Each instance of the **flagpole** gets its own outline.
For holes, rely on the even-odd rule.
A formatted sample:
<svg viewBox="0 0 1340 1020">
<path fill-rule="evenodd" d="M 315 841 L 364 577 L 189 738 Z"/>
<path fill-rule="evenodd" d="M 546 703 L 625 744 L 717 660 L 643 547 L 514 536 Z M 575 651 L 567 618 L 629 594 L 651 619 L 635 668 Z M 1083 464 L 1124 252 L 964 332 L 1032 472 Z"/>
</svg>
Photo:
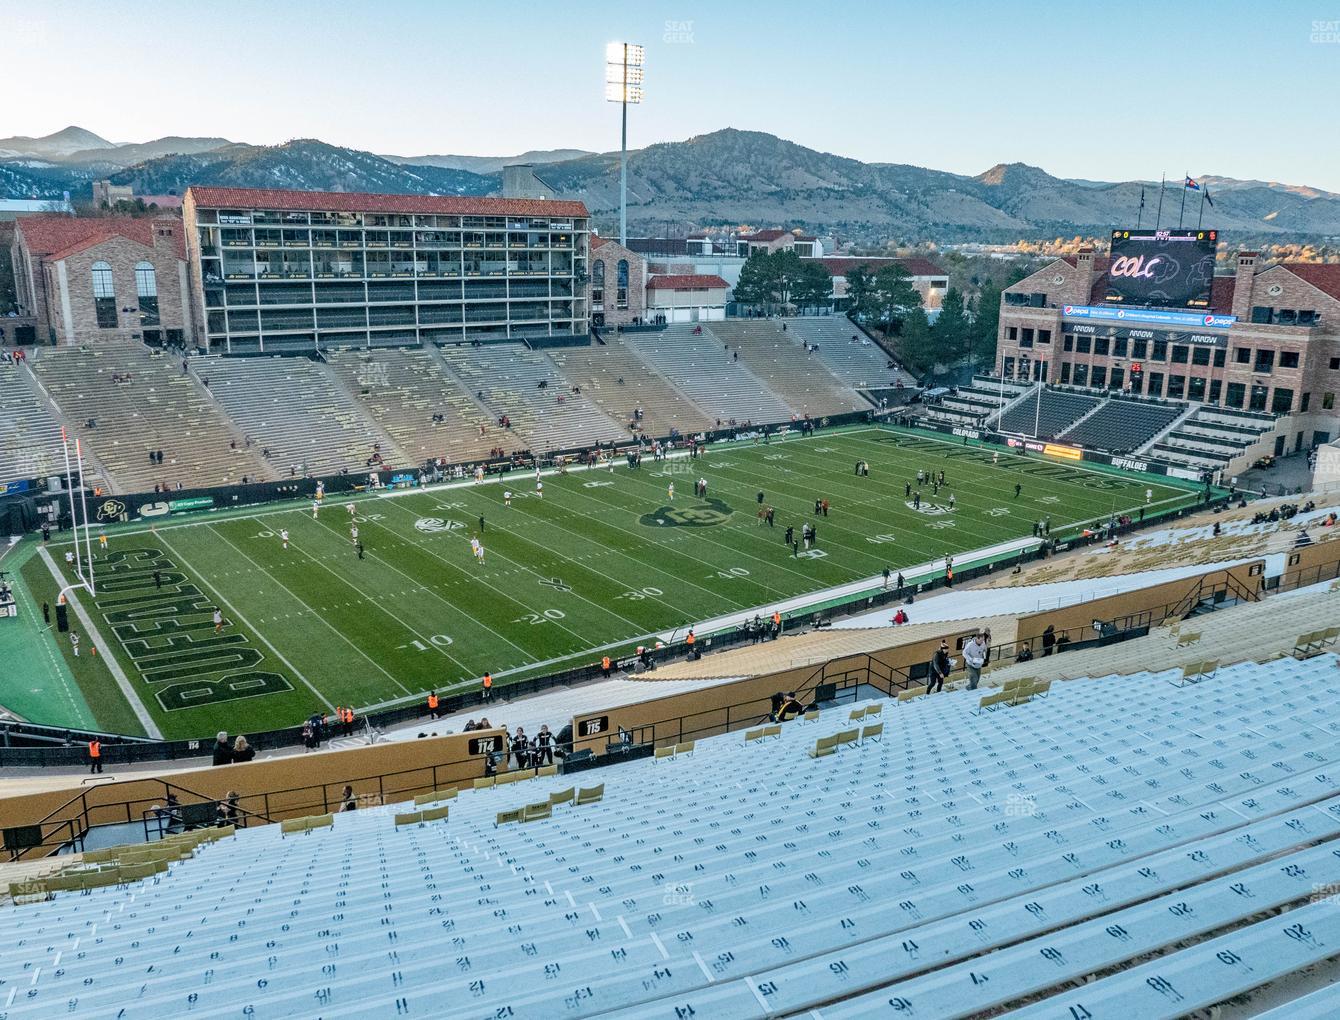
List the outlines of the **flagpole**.
<svg viewBox="0 0 1340 1020">
<path fill-rule="evenodd" d="M 1166 187 L 1166 170 L 1162 172 L 1159 200 L 1156 218 L 1156 223 L 1155 230 L 1157 231 L 1161 223 L 1161 216 L 1164 194 Z"/>
<path fill-rule="evenodd" d="M 1198 216 L 1197 231 L 1201 229 L 1206 196 L 1208 191 L 1208 186 L 1202 185 L 1200 208 L 1199 209 Z"/>
<path fill-rule="evenodd" d="M 1184 182 L 1182 190 L 1181 202 L 1179 210 L 1179 214 L 1178 229 L 1181 230 L 1183 223 L 1183 215 L 1185 203 L 1185 196 L 1187 189 L 1186 181 L 1190 179 L 1188 175 L 1184 175 Z"/>
<path fill-rule="evenodd" d="M 1143 211 L 1145 204 L 1145 189 L 1142 185 L 1140 196 L 1140 200 L 1138 209 L 1137 224 L 1137 229 L 1140 229 L 1142 222 Z"/>
</svg>

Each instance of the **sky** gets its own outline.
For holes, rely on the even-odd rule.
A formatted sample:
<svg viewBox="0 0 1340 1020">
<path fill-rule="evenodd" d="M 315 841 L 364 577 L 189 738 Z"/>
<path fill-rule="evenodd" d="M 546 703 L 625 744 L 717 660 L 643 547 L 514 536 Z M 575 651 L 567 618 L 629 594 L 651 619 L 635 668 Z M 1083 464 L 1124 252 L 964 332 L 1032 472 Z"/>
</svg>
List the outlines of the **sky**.
<svg viewBox="0 0 1340 1020">
<path fill-rule="evenodd" d="M 6 91 L 0 110 L 0 135 L 44 135 L 75 123 L 114 141 L 142 141 L 166 135 L 207 135 L 266 145 L 305 136 L 380 153 L 503 155 L 544 148 L 618 149 L 619 110 L 602 98 L 604 47 L 611 40 L 646 46 L 646 102 L 629 113 L 629 147 L 682 139 L 727 127 L 766 131 L 807 146 L 867 161 L 908 163 L 973 175 L 1001 162 L 1026 162 L 1061 177 L 1115 180 L 1218 174 L 1340 190 L 1340 140 L 1333 115 L 1340 88 L 1340 0 L 1126 0 L 991 0 L 868 0 L 862 3 L 647 0 L 555 4 L 502 0 L 379 0 L 375 3 L 255 0 L 0 0 Z"/>
</svg>

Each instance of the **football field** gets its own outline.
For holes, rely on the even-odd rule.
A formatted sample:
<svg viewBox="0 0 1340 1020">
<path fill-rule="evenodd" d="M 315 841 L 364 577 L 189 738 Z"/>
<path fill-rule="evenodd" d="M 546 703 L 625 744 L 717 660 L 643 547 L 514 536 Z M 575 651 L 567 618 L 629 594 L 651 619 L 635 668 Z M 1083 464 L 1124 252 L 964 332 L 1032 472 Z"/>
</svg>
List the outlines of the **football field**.
<svg viewBox="0 0 1340 1020">
<path fill-rule="evenodd" d="M 98 598 L 78 597 L 92 627 L 76 660 L 65 636 L 50 633 L 99 723 L 110 730 L 190 737 L 282 727 L 335 704 L 364 708 L 476 687 L 487 669 L 500 684 L 628 652 L 643 638 L 744 609 L 766 614 L 781 600 L 1030 535 L 1034 521 L 1049 517 L 1053 535 L 1144 505 L 1153 514 L 1195 504 L 1196 488 L 1037 458 L 1016 456 L 916 433 L 867 427 L 760 445 L 720 443 L 701 459 L 680 459 L 545 475 L 540 496 L 534 473 L 356 498 L 352 515 L 341 498 L 327 499 L 315 516 L 310 502 L 279 503 L 249 512 L 198 514 L 108 529 L 106 550 L 93 541 Z M 53 541 L 48 554 L 27 560 L 22 576 L 37 601 L 53 598 L 66 547 Z M 923 483 L 919 509 L 905 495 L 918 470 L 946 474 L 938 495 Z M 796 552 L 783 541 L 786 528 L 816 525 L 815 548 Z M 775 509 L 774 526 L 759 521 L 759 507 Z M 817 499 L 830 501 L 828 517 L 814 515 Z M 707 480 L 706 497 L 694 497 L 698 479 Z M 482 563 L 472 553 L 471 539 L 482 542 Z"/>
</svg>

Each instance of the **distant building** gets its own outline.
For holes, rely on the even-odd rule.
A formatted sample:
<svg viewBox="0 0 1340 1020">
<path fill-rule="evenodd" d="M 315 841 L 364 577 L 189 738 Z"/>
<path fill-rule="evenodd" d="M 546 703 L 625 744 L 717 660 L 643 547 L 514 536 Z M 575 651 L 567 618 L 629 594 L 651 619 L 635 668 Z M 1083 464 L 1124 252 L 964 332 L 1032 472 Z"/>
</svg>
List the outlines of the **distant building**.
<svg viewBox="0 0 1340 1020">
<path fill-rule="evenodd" d="M 183 207 L 192 292 L 208 347 L 237 351 L 310 348 L 319 343 L 360 346 L 538 340 L 569 342 L 587 336 L 587 209 L 579 201 L 338 193 L 192 186 L 187 192 Z"/>
<path fill-rule="evenodd" d="M 162 210 L 177 209 L 182 206 L 182 197 L 175 195 L 135 195 L 131 186 L 115 185 L 108 180 L 93 181 L 92 190 L 94 208 L 113 208 L 120 202 L 131 203 L 141 201 L 146 207 L 155 206 Z"/>
<path fill-rule="evenodd" d="M 679 323 L 721 320 L 725 318 L 728 285 L 721 276 L 695 274 L 652 276 L 647 283 L 647 313 L 653 322 Z"/>
<path fill-rule="evenodd" d="M 129 202 L 133 200 L 133 190 L 131 186 L 125 185 L 114 185 L 108 180 L 93 181 L 92 188 L 93 201 L 95 208 L 112 207 L 118 202 Z"/>
<path fill-rule="evenodd" d="M 141 339 L 150 343 L 182 343 L 193 336 L 182 224 L 176 218 L 85 218 L 45 216 L 19 219 L 11 245 L 19 315 L 33 318 L 38 342 L 59 344 L 94 343 L 102 339 Z"/>
<path fill-rule="evenodd" d="M 66 214 L 73 214 L 74 210 L 70 202 L 64 199 L 8 199 L 0 198 L 0 221 L 12 221 L 21 217 Z"/>
<path fill-rule="evenodd" d="M 643 323 L 646 315 L 648 267 L 646 259 L 629 247 L 622 246 L 615 240 L 593 235 L 591 239 L 590 278 L 588 282 L 589 306 L 594 327 L 612 327 Z"/>
<path fill-rule="evenodd" d="M 823 255 L 823 249 L 817 237 L 805 234 L 797 230 L 770 229 L 737 236 L 735 240 L 736 254 L 745 258 L 756 253 L 770 254 L 783 250 L 793 250 L 803 257 L 818 257 Z"/>
<path fill-rule="evenodd" d="M 924 257 L 843 257 L 827 256 L 816 259 L 832 275 L 833 285 L 831 299 L 833 311 L 843 311 L 847 306 L 847 274 L 858 266 L 873 274 L 890 265 L 897 265 L 907 273 L 913 286 L 922 297 L 922 306 L 933 319 L 937 315 L 948 287 L 948 274 L 934 262 Z"/>
<path fill-rule="evenodd" d="M 1177 312 L 1105 305 L 1110 259 L 1089 249 L 1054 260 L 1002 293 L 996 368 L 1011 377 L 1203 403 L 1228 408 L 1293 416 L 1293 448 L 1333 441 L 1340 429 L 1336 400 L 1340 385 L 1340 264 L 1290 263 L 1262 266 L 1255 251 L 1237 252 L 1234 275 L 1212 278 L 1208 307 Z"/>
<path fill-rule="evenodd" d="M 555 190 L 543 181 L 535 172 L 534 166 L 529 164 L 514 164 L 503 167 L 502 197 L 509 199 L 552 199 L 556 197 Z"/>
</svg>

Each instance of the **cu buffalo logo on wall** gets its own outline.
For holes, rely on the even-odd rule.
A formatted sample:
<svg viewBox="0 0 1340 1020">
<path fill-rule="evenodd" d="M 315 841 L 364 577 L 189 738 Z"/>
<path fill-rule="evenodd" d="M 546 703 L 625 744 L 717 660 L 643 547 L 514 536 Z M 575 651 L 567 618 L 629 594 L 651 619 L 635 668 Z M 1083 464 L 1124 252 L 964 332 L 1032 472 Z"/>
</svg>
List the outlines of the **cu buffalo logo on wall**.
<svg viewBox="0 0 1340 1020">
<path fill-rule="evenodd" d="M 125 502 L 113 499 L 108 499 L 98 505 L 96 512 L 96 519 L 100 521 L 111 521 L 119 519 L 127 510 Z"/>
<path fill-rule="evenodd" d="M 640 519 L 641 524 L 652 527 L 708 527 L 726 523 L 732 513 L 731 508 L 721 499 L 710 497 L 705 502 L 689 507 L 663 506 L 653 512 L 643 515 Z"/>
</svg>

